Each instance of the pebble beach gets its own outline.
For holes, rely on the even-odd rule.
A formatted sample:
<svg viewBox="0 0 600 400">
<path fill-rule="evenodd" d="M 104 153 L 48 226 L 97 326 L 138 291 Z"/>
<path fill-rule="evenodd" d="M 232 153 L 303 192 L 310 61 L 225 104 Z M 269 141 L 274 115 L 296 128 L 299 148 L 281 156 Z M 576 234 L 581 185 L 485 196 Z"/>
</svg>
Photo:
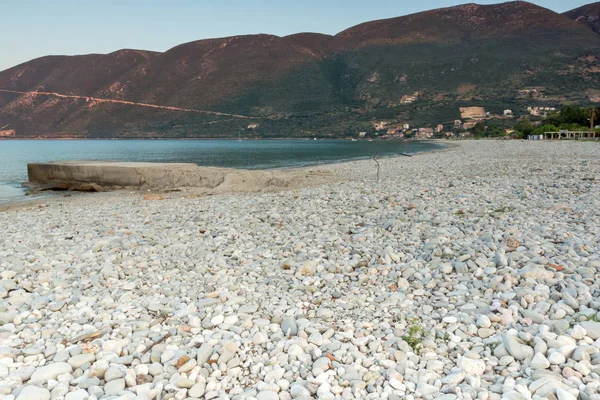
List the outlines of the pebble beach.
<svg viewBox="0 0 600 400">
<path fill-rule="evenodd" d="M 380 180 L 373 159 L 319 167 L 331 177 L 328 183 L 267 193 L 229 193 L 195 197 L 184 191 L 148 196 L 134 191 L 56 198 L 0 211 L 0 398 L 9 400 L 186 399 L 243 399 L 274 400 L 301 399 L 516 399 L 599 400 L 600 393 L 600 142 L 464 141 L 444 151 L 380 160 Z"/>
</svg>

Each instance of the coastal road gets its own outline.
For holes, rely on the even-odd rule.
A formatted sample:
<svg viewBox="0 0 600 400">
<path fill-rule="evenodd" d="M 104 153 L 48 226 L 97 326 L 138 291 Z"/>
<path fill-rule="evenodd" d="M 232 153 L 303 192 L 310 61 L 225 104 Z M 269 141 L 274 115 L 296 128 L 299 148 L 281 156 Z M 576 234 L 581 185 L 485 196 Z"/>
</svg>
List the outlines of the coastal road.
<svg viewBox="0 0 600 400">
<path fill-rule="evenodd" d="M 234 114 L 213 111 L 183 108 L 144 103 L 134 102 L 122 100 L 118 100 L 76 95 L 68 95 L 52 92 L 29 91 L 31 92 L 2 89 L 0 89 L 0 92 L 26 95 L 41 96 L 51 96 L 60 98 L 84 100 L 87 102 L 93 101 L 99 103 L 111 103 L 136 106 L 175 111 L 195 113 L 206 114 L 244 119 L 259 119 L 262 117 L 257 117 Z"/>
</svg>

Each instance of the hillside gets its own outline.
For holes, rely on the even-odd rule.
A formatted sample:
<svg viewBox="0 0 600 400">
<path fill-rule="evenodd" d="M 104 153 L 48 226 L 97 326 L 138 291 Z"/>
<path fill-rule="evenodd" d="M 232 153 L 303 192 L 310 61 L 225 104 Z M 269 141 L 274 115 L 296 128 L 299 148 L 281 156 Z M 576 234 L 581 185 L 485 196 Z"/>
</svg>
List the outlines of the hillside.
<svg viewBox="0 0 600 400">
<path fill-rule="evenodd" d="M 597 96 L 594 88 L 600 87 L 600 37 L 586 26 L 560 14 L 525 2 L 511 2 L 487 6 L 470 4 L 361 24 L 333 36 L 309 33 L 280 37 L 269 35 L 251 35 L 197 41 L 180 45 L 163 53 L 128 50 L 102 55 L 43 57 L 0 72 L 0 135 L 18 137 L 208 137 L 247 135 L 273 136 L 342 135 L 370 129 L 371 120 L 383 119 L 420 124 L 448 123 L 460 117 L 458 106 L 484 106 L 495 113 L 507 108 L 522 110 L 529 105 L 558 105 L 562 103 L 588 103 Z M 251 123 L 260 125 L 257 130 L 246 130 Z"/>
<path fill-rule="evenodd" d="M 596 2 L 585 6 L 574 9 L 563 14 L 564 15 L 570 18 L 586 25 L 596 32 L 600 34 L 600 2 Z"/>
<path fill-rule="evenodd" d="M 576 29 L 571 22 L 551 11 L 527 2 L 517 1 L 513 2 L 485 6 L 470 4 L 428 11 L 401 17 L 364 23 L 341 32 L 337 36 L 349 39 L 362 45 L 377 43 L 381 44 L 400 43 L 439 43 L 460 41 L 472 38 L 497 38 L 524 35 L 547 30 L 562 31 L 568 31 Z"/>
</svg>

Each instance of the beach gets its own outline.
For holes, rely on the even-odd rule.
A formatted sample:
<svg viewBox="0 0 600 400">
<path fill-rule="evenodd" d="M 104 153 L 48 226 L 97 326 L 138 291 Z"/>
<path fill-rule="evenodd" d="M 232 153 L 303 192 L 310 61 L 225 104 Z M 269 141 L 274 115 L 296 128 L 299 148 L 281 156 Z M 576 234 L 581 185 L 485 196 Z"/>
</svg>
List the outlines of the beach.
<svg viewBox="0 0 600 400">
<path fill-rule="evenodd" d="M 51 162 L 89 161 L 173 163 L 193 163 L 210 170 L 211 182 L 199 185 L 192 176 L 188 178 L 188 183 L 212 189 L 226 173 L 231 178 L 253 179 L 250 175 L 263 175 L 256 182 L 269 175 L 269 170 L 287 170 L 277 172 L 278 180 L 283 175 L 290 175 L 297 168 L 372 158 L 376 154 L 383 158 L 401 153 L 419 153 L 443 148 L 444 144 L 433 140 L 425 141 L 379 140 L 375 141 L 319 140 L 278 139 L 274 140 L 70 140 L 9 140 L 0 142 L 0 209 L 5 204 L 25 200 L 25 191 L 20 188 L 21 183 L 28 179 L 27 165 Z M 183 183 L 172 177 L 163 182 L 148 182 L 149 189 L 158 188 L 181 187 Z M 230 178 L 221 189 L 225 192 L 230 192 Z M 222 171 L 211 169 L 219 167 Z"/>
<path fill-rule="evenodd" d="M 142 192 L 132 190 L 46 199 L 0 210 L 0 395 L 9 400 L 164 399 L 443 399 L 600 399 L 600 145 L 589 141 L 461 141 L 446 150 L 380 160 L 379 182 L 376 162 L 368 160 L 295 169 L 293 184 L 273 177 L 270 185 L 245 190 Z"/>
</svg>

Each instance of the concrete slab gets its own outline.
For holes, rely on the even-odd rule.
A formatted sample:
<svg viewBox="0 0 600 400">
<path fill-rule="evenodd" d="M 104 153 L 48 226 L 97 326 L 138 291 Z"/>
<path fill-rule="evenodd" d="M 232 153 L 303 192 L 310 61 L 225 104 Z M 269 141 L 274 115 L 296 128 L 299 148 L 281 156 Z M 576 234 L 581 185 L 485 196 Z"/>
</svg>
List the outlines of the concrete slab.
<svg viewBox="0 0 600 400">
<path fill-rule="evenodd" d="M 29 184 L 47 189 L 96 190 L 100 188 L 133 187 L 155 189 L 161 189 L 185 186 L 211 186 L 216 185 L 222 180 L 217 177 L 227 170 L 223 169 L 202 167 L 195 164 L 185 163 L 116 162 L 106 161 L 56 161 L 58 162 L 38 163 L 28 164 L 28 174 Z"/>
<path fill-rule="evenodd" d="M 65 190 L 98 191 L 111 190 L 125 187 L 160 191 L 172 189 L 191 188 L 199 189 L 199 193 L 208 194 L 232 192 L 258 192 L 287 189 L 328 182 L 332 180 L 329 172 L 312 168 L 287 170 L 244 170 L 208 167 L 202 167 L 195 164 L 177 163 L 117 162 L 106 161 L 62 161 L 28 164 L 28 172 L 29 182 L 25 185 L 33 191 L 48 190 Z"/>
</svg>

